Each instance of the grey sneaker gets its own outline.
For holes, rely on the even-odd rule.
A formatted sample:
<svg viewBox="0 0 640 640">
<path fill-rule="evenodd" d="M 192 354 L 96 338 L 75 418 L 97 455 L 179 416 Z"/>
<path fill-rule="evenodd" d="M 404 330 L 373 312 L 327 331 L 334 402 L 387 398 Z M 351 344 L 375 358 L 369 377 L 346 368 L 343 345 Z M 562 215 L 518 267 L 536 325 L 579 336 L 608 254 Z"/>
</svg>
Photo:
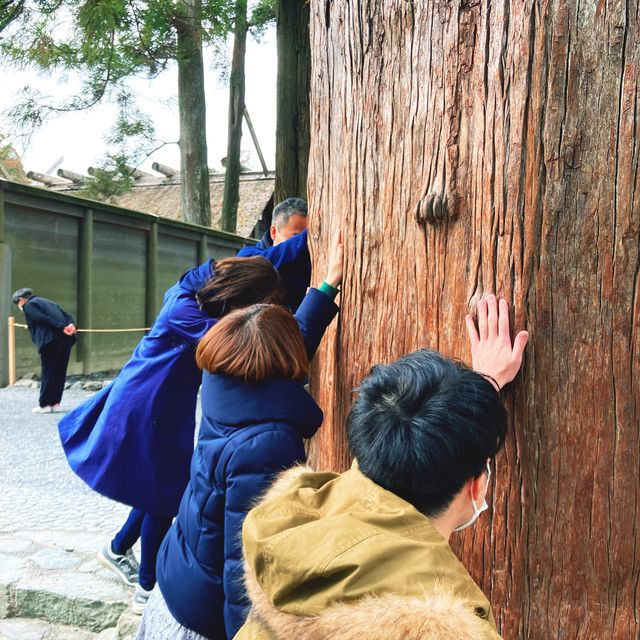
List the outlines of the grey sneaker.
<svg viewBox="0 0 640 640">
<path fill-rule="evenodd" d="M 142 587 L 138 584 L 135 589 L 132 599 L 131 604 L 131 608 L 133 613 L 138 615 L 142 615 L 148 600 L 153 590 L 148 591 Z"/>
<path fill-rule="evenodd" d="M 128 586 L 136 586 L 138 581 L 139 565 L 131 549 L 130 549 L 123 555 L 119 555 L 112 552 L 110 542 L 107 542 L 97 555 L 98 561 L 106 567 L 116 573 Z"/>
</svg>

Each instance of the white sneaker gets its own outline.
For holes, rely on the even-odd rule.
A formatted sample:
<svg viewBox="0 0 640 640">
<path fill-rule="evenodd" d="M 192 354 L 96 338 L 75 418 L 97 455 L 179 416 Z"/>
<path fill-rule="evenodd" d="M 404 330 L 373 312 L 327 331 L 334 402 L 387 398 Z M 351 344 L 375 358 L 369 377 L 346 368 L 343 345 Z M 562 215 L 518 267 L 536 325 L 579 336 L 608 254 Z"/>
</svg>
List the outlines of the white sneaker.
<svg viewBox="0 0 640 640">
<path fill-rule="evenodd" d="M 61 404 L 59 403 L 54 405 L 51 408 L 53 413 L 65 413 L 69 410 L 63 408 Z"/>
<path fill-rule="evenodd" d="M 37 406 L 32 409 L 32 413 L 37 414 L 53 413 L 53 407 L 49 406 L 39 407 L 41 406 Z"/>
<path fill-rule="evenodd" d="M 142 615 L 148 600 L 152 592 L 152 590 L 147 591 L 138 584 L 135 588 L 131 603 L 131 608 L 133 613 L 138 615 Z"/>
</svg>

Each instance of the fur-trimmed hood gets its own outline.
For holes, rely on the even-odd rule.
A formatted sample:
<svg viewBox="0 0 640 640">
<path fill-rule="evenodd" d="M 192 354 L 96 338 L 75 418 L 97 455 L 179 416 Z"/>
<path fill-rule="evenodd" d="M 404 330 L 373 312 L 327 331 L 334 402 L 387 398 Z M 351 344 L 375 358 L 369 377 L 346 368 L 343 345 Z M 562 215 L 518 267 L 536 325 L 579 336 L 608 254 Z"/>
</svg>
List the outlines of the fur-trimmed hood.
<svg viewBox="0 0 640 640">
<path fill-rule="evenodd" d="M 345 474 L 313 473 L 309 468 L 298 467 L 282 474 L 257 506 L 246 518 L 243 530 L 247 590 L 252 606 L 248 621 L 236 636 L 236 640 L 449 640 L 499 640 L 487 600 L 443 539 L 426 518 L 406 502 L 367 479 L 355 466 Z"/>
</svg>

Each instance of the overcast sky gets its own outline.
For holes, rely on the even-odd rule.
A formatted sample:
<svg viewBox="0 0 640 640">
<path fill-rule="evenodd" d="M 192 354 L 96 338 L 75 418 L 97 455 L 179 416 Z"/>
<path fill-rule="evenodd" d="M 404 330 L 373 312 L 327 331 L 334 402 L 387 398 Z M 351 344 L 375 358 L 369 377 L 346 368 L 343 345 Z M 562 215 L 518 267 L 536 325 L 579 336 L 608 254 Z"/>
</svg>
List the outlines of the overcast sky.
<svg viewBox="0 0 640 640">
<path fill-rule="evenodd" d="M 115 118 L 115 107 L 103 105 L 86 112 L 65 114 L 45 123 L 26 146 L 16 139 L 5 119 L 0 120 L 0 131 L 8 136 L 22 158 L 25 170 L 45 172 L 64 155 L 63 167 L 85 175 L 88 166 L 96 164 L 108 150 L 103 138 Z M 275 147 L 276 64 L 275 28 L 271 28 L 258 44 L 250 35 L 247 41 L 246 76 L 246 104 L 269 168 L 274 169 Z M 153 81 L 135 80 L 131 85 L 138 94 L 141 108 L 153 116 L 157 137 L 171 142 L 178 139 L 177 72 L 174 67 Z M 206 74 L 207 140 L 210 167 L 220 168 L 220 158 L 226 156 L 228 101 L 228 88 L 220 80 L 220 75 L 209 60 L 205 60 Z M 28 85 L 62 99 L 74 82 L 40 77 L 34 73 L 12 71 L 5 67 L 2 71 L 2 90 L 0 94 L 0 113 L 12 106 L 20 89 Z M 176 145 L 170 145 L 156 152 L 141 168 L 150 170 L 151 162 L 157 161 L 179 169 L 179 151 Z M 260 166 L 246 125 L 243 130 L 242 149 L 249 154 L 251 168 L 258 170 Z"/>
</svg>

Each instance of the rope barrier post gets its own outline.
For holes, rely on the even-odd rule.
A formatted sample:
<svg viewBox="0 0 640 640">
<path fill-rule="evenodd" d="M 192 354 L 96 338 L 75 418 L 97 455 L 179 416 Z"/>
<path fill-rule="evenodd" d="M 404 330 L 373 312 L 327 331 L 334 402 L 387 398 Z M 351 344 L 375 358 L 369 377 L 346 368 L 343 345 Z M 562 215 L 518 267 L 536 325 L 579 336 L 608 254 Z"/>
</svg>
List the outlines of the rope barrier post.
<svg viewBox="0 0 640 640">
<path fill-rule="evenodd" d="M 13 316 L 8 316 L 8 369 L 9 385 L 12 386 L 16 383 L 16 373 L 15 350 L 15 320 Z"/>
</svg>

